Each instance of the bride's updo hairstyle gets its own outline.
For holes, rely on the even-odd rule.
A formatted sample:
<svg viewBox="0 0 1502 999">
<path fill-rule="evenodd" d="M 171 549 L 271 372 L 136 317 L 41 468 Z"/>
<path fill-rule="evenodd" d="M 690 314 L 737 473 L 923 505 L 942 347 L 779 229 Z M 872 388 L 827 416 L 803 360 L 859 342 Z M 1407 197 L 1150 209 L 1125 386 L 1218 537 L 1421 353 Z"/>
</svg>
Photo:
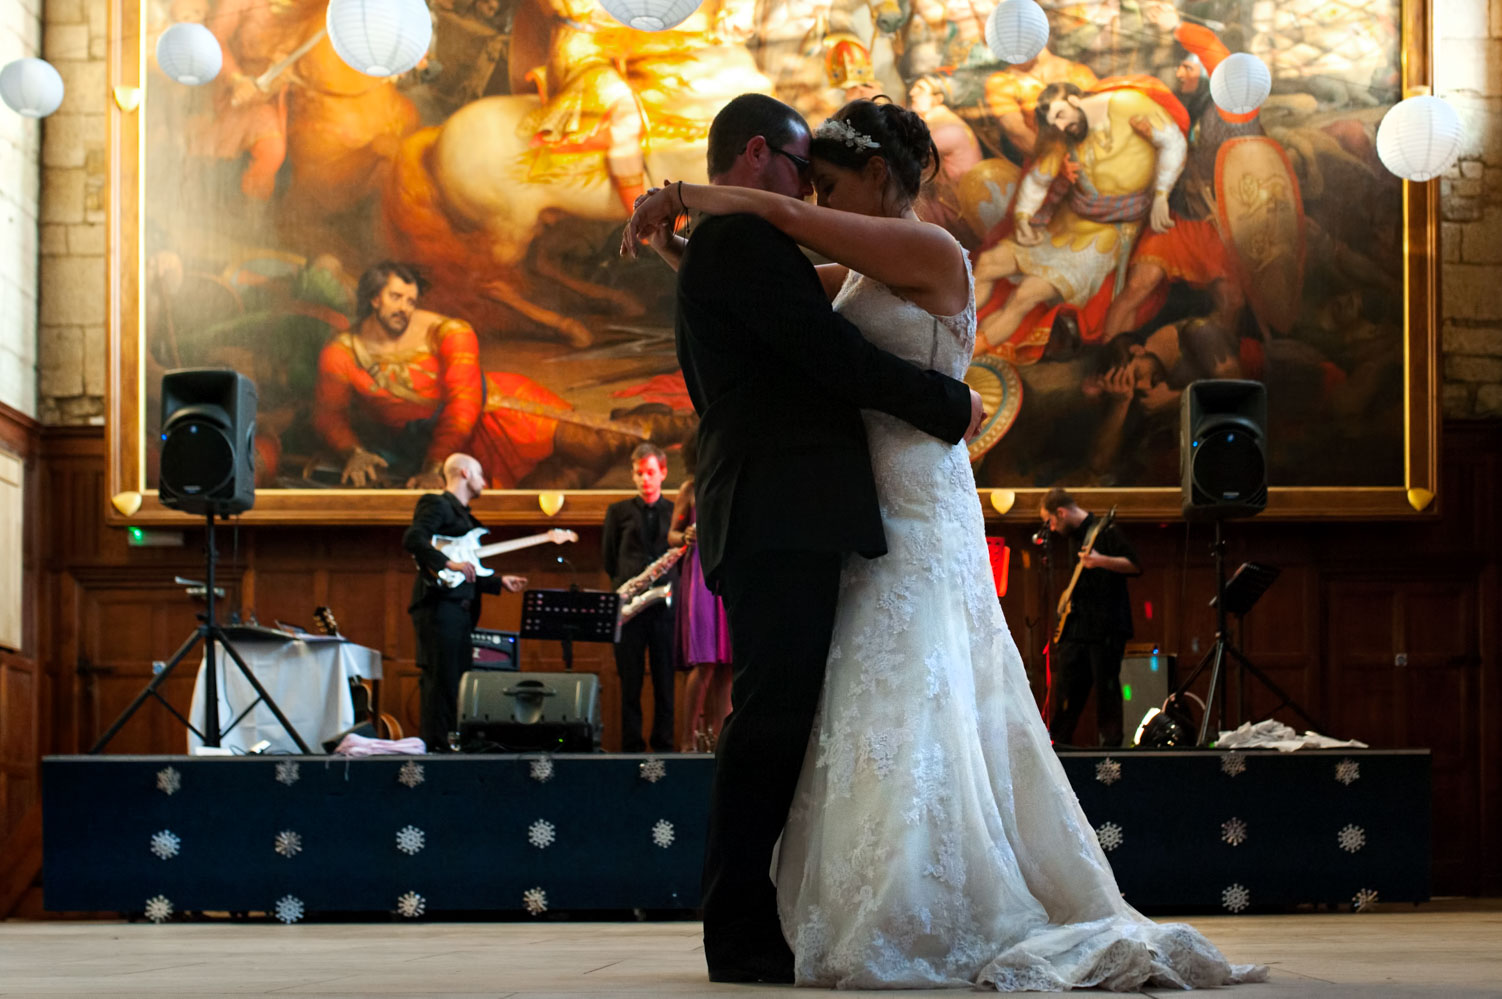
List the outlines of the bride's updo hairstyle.
<svg viewBox="0 0 1502 999">
<path fill-rule="evenodd" d="M 939 154 L 926 123 L 918 114 L 893 103 L 886 96 L 873 99 L 856 99 L 846 104 L 829 120 L 814 130 L 811 145 L 811 156 L 842 168 L 860 171 L 873 157 L 882 157 L 899 194 L 909 203 L 917 199 L 926 169 L 932 175 L 938 171 Z"/>
</svg>

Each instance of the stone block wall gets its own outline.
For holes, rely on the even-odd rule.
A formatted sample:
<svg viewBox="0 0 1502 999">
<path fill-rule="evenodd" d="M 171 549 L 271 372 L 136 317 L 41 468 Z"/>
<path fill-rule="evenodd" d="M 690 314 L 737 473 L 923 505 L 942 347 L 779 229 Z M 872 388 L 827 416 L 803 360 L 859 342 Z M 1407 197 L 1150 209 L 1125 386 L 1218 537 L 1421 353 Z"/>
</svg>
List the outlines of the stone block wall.
<svg viewBox="0 0 1502 999">
<path fill-rule="evenodd" d="M 0 401 L 32 417 L 37 414 L 37 316 L 39 181 L 38 155 L 41 143 L 41 124 L 0 106 Z M 0 66 L 21 57 L 35 57 L 41 54 L 42 31 L 41 0 L 0 0 Z"/>
<path fill-rule="evenodd" d="M 44 122 L 41 150 L 42 195 L 41 214 L 40 322 L 38 352 L 38 417 L 45 424 L 102 423 L 104 415 L 107 279 L 105 248 L 108 183 L 107 133 L 110 104 L 107 61 L 110 0 L 45 0 L 44 53 L 62 75 L 67 91 L 63 106 Z"/>
<path fill-rule="evenodd" d="M 104 221 L 107 208 L 106 126 L 109 103 L 106 52 L 109 0 L 45 0 L 45 51 L 64 76 L 69 95 L 60 111 L 46 121 L 42 144 L 40 310 L 36 411 L 43 422 L 73 424 L 102 420 L 105 379 L 105 265 Z M 1443 410 L 1450 417 L 1502 417 L 1502 0 L 1444 0 L 1435 3 L 1436 91 L 1460 110 L 1467 130 L 1464 157 L 1441 183 L 1443 230 Z M 38 283 L 26 274 L 24 263 L 0 265 L 0 397 L 10 402 L 11 369 L 29 364 L 12 316 L 31 309 L 24 292 Z M 0 30 L 5 45 L 18 46 L 40 0 L 0 0 L 0 12 L 8 13 Z M 10 157 L 26 160 L 26 127 L 8 119 L 0 133 L 0 171 L 10 171 Z M 10 172 L 3 172 L 6 213 L 25 212 L 12 207 Z M 6 227 L 0 233 L 6 247 L 24 237 Z"/>
</svg>

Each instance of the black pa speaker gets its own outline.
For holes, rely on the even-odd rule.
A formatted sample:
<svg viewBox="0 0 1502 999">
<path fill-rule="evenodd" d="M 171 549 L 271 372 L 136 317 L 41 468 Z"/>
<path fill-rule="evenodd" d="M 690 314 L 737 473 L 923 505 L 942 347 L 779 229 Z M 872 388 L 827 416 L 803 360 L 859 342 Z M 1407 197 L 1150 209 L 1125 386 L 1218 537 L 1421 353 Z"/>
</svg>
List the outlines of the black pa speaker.
<svg viewBox="0 0 1502 999">
<path fill-rule="evenodd" d="M 1245 380 L 1201 380 L 1190 383 L 1182 395 L 1180 449 L 1182 488 L 1182 507 L 1185 518 L 1202 520 L 1254 515 L 1264 509 L 1267 501 L 1266 444 L 1267 405 L 1265 388 L 1260 382 Z"/>
<path fill-rule="evenodd" d="M 234 514 L 250 509 L 254 503 L 255 426 L 257 395 L 254 382 L 232 370 L 200 368 L 171 370 L 162 377 L 161 454 L 158 481 L 160 499 L 165 506 L 197 514 Z"/>
<path fill-rule="evenodd" d="M 599 750 L 602 735 L 598 677 L 590 673 L 516 673 L 488 671 L 468 671 L 461 677 L 458 702 L 459 729 L 464 747 L 489 746 L 503 752 L 547 751 L 556 752 L 591 752 Z"/>
</svg>

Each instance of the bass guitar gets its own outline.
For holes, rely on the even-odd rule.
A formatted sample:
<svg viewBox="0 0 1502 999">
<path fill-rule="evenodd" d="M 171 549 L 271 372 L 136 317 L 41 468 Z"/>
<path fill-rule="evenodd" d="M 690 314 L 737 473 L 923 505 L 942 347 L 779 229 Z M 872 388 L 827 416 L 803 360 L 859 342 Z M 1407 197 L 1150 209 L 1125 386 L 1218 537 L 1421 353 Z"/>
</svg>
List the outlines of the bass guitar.
<svg viewBox="0 0 1502 999">
<path fill-rule="evenodd" d="M 433 535 L 432 545 L 450 560 L 472 564 L 477 577 L 490 577 L 494 572 L 482 564 L 481 560 L 491 556 L 546 543 L 562 544 L 578 541 L 578 535 L 571 530 L 553 529 L 539 534 L 481 546 L 480 539 L 489 531 L 485 528 L 476 528 L 459 537 Z M 465 582 L 464 574 L 460 570 L 444 569 L 437 573 L 438 581 L 447 588 L 453 588 Z"/>
<path fill-rule="evenodd" d="M 1058 618 L 1052 642 L 1060 642 L 1072 605 L 1072 597 L 1084 567 L 1082 562 L 1077 561 L 1068 584 L 1061 595 L 1057 607 Z M 1080 548 L 1080 556 L 1092 551 L 1099 536 L 1113 521 L 1116 510 L 1113 506 L 1103 518 L 1099 518 L 1091 527 Z"/>
</svg>

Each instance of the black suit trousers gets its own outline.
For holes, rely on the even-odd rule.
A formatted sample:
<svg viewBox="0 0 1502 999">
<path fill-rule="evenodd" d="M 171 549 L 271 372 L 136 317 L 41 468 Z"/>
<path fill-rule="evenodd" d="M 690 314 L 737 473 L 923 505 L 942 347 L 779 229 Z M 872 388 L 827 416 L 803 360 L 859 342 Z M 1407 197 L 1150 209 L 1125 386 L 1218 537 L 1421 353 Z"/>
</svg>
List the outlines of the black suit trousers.
<svg viewBox="0 0 1502 999">
<path fill-rule="evenodd" d="M 461 677 L 472 665 L 472 613 L 467 601 L 441 600 L 414 609 L 411 614 L 417 638 L 417 663 L 420 669 L 420 704 L 421 736 L 430 752 L 446 752 L 448 732 L 458 731 L 458 691 Z"/>
<path fill-rule="evenodd" d="M 675 667 L 673 656 L 673 608 L 660 604 L 645 610 L 622 626 L 620 640 L 615 646 L 615 659 L 621 687 L 621 751 L 626 752 L 642 752 L 647 748 L 642 736 L 643 716 L 641 702 L 646 664 L 650 661 L 654 698 L 653 720 L 650 741 L 652 751 L 668 753 L 675 751 L 674 727 Z"/>
<path fill-rule="evenodd" d="M 791 954 L 780 929 L 774 886 L 768 875 L 773 847 L 783 828 L 801 770 L 821 692 L 832 633 L 841 566 L 839 552 L 765 552 L 726 560 L 721 587 L 733 644 L 733 709 L 718 740 L 703 880 L 703 906 L 706 961 L 711 969 L 769 962 L 791 965 Z"/>
<path fill-rule="evenodd" d="M 1060 693 L 1050 725 L 1050 735 L 1055 744 L 1071 744 L 1077 723 L 1093 688 L 1095 695 L 1099 745 L 1109 747 L 1121 746 L 1123 736 L 1123 705 L 1120 673 L 1126 638 L 1122 636 L 1092 641 L 1062 640 L 1054 645 L 1051 664 L 1058 677 L 1056 692 Z"/>
</svg>

